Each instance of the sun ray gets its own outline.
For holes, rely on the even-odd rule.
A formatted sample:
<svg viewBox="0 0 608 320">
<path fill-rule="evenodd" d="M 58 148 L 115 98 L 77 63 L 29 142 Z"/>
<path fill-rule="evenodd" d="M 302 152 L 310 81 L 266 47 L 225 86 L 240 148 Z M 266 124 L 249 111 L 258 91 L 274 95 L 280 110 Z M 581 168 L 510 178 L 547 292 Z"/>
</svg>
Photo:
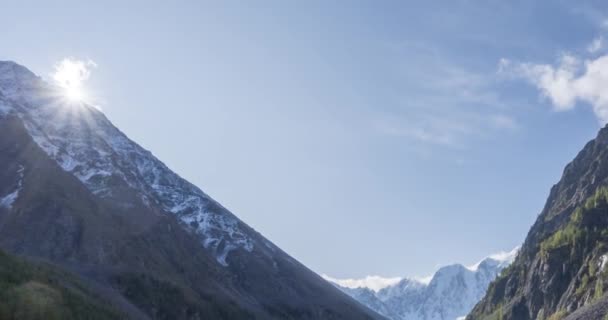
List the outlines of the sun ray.
<svg viewBox="0 0 608 320">
<path fill-rule="evenodd" d="M 68 102 L 82 102 L 88 99 L 83 85 L 90 75 L 90 68 L 96 65 L 91 61 L 84 61 L 65 58 L 62 61 L 55 65 L 55 71 L 52 76 L 52 77 L 55 82 L 62 90 L 61 94 L 65 97 Z"/>
</svg>

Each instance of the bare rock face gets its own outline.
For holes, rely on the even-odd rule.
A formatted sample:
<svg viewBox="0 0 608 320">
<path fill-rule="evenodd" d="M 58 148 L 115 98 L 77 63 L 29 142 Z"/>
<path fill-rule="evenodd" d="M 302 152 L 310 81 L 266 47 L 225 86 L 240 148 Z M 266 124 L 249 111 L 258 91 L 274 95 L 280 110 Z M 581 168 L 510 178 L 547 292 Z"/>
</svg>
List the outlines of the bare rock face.
<svg viewBox="0 0 608 320">
<path fill-rule="evenodd" d="M 88 105 L 64 101 L 58 91 L 25 68 L 12 62 L 0 62 L 0 248 L 12 253 L 50 262 L 85 278 L 100 296 L 119 302 L 120 309 L 138 318 L 163 319 L 377 319 L 382 318 L 345 295 L 277 247 L 199 189 L 173 172 L 158 159 L 124 135 L 98 110 Z"/>
<path fill-rule="evenodd" d="M 595 139 L 589 142 L 571 163 L 567 165 L 560 181 L 552 188 L 545 207 L 532 227 L 516 260 L 490 287 L 486 295 L 467 318 L 471 320 L 492 319 L 512 319 L 516 320 L 549 319 L 604 319 L 606 298 L 603 293 L 608 287 L 608 271 L 605 267 L 608 257 L 608 128 L 603 128 Z"/>
</svg>

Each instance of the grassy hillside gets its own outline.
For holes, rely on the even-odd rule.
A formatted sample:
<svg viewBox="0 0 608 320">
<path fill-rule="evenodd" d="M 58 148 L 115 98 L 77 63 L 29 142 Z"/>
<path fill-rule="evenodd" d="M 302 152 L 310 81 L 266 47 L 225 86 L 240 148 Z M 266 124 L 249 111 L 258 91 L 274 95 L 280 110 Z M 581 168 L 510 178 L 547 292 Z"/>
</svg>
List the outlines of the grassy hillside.
<svg viewBox="0 0 608 320">
<path fill-rule="evenodd" d="M 108 305 L 92 294 L 73 276 L 46 264 L 30 262 L 23 259 L 12 256 L 0 250 L 0 319 L 14 319 L 25 320 L 46 319 L 50 320 L 59 319 L 89 319 L 93 320 L 112 319 L 121 319 L 126 318 L 115 311 Z"/>
</svg>

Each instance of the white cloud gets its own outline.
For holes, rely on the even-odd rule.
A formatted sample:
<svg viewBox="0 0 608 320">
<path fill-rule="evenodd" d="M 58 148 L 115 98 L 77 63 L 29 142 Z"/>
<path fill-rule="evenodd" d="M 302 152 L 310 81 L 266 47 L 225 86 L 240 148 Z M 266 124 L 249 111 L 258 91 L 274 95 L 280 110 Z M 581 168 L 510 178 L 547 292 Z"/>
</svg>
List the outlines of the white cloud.
<svg viewBox="0 0 608 320">
<path fill-rule="evenodd" d="M 468 269 L 473 271 L 477 270 L 479 266 L 484 260 L 489 258 L 497 261 L 501 263 L 507 263 L 509 264 L 513 262 L 518 254 L 521 247 L 519 246 L 516 247 L 510 251 L 502 251 L 488 256 L 477 263 L 473 265 L 469 266 L 467 266 Z"/>
<path fill-rule="evenodd" d="M 488 257 L 498 261 L 505 262 L 513 261 L 515 258 L 521 247 L 519 246 L 516 247 L 510 251 L 502 251 L 491 255 Z"/>
<path fill-rule="evenodd" d="M 571 55 L 563 55 L 557 65 L 525 63 L 515 63 L 503 58 L 499 64 L 499 72 L 526 79 L 540 90 L 542 95 L 550 99 L 555 109 L 561 111 L 573 109 L 579 101 L 591 105 L 595 114 L 602 124 L 608 123 L 608 55 L 603 55 L 599 57 L 582 61 L 578 58 Z"/>
<path fill-rule="evenodd" d="M 323 274 L 322 277 L 326 280 L 337 284 L 343 287 L 350 288 L 368 288 L 377 292 L 383 288 L 396 284 L 403 279 L 399 277 L 388 278 L 384 278 L 379 276 L 367 276 L 362 279 L 337 279 Z"/>
<path fill-rule="evenodd" d="M 434 276 L 434 274 L 431 275 L 423 277 L 415 277 L 414 280 L 415 280 L 426 285 L 430 284 Z"/>
</svg>

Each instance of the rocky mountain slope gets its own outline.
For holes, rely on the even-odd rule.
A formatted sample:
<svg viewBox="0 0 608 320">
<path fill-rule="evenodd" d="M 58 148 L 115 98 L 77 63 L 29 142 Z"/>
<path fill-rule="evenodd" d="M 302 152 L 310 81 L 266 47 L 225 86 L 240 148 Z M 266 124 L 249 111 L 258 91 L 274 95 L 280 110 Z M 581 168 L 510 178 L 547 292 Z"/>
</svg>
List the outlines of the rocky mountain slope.
<svg viewBox="0 0 608 320">
<path fill-rule="evenodd" d="M 59 89 L 45 82 L 25 68 L 12 62 L 0 62 L 0 248 L 11 253 L 47 261 L 79 275 L 88 281 L 99 296 L 108 300 L 129 318 L 146 319 L 375 319 L 382 318 L 345 295 L 270 242 L 196 187 L 178 176 L 152 155 L 120 132 L 99 110 L 82 103 L 66 101 Z"/>
<path fill-rule="evenodd" d="M 352 288 L 343 287 L 336 284 L 339 288 L 371 309 L 392 320 L 454 320 L 466 315 L 484 295 L 490 282 L 496 278 L 513 260 L 517 252 L 517 248 L 502 257 L 489 257 L 474 266 L 468 267 L 458 264 L 442 267 L 434 274 L 429 283 L 405 278 L 399 282 L 376 291 L 364 287 Z"/>
<path fill-rule="evenodd" d="M 608 254 L 608 128 L 603 128 L 595 139 L 589 142 L 570 164 L 566 166 L 561 179 L 551 190 L 546 205 L 529 232 L 519 255 L 512 265 L 495 281 L 491 285 L 484 299 L 476 306 L 467 319 L 472 320 L 495 319 L 507 320 L 558 319 L 605 319 L 608 309 L 608 301 L 605 293 L 608 288 L 608 271 L 606 267 Z"/>
</svg>

